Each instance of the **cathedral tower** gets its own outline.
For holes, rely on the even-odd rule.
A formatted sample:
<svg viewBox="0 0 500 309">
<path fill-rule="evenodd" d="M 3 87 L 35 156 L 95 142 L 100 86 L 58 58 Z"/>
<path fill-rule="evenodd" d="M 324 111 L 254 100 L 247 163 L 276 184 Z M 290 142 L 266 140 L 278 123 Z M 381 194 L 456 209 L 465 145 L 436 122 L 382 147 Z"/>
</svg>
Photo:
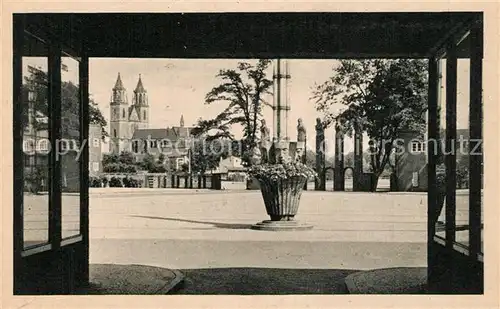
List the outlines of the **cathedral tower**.
<svg viewBox="0 0 500 309">
<path fill-rule="evenodd" d="M 125 88 L 121 79 L 120 72 L 118 75 L 115 85 L 112 90 L 110 105 L 110 149 L 112 153 L 119 153 L 126 150 L 128 138 L 130 140 L 130 132 L 128 122 L 128 101 Z"/>
<path fill-rule="evenodd" d="M 149 109 L 147 92 L 144 87 L 142 82 L 141 75 L 139 75 L 139 79 L 136 87 L 134 91 L 133 105 L 137 112 L 138 128 L 143 129 L 149 128 Z"/>
</svg>

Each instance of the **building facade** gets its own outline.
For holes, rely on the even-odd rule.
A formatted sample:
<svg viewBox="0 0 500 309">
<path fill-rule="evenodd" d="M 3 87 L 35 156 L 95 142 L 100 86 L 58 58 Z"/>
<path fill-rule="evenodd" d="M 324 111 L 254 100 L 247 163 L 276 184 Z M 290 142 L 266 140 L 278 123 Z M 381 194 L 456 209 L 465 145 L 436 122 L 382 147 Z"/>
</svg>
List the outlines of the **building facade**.
<svg viewBox="0 0 500 309">
<path fill-rule="evenodd" d="M 395 155 L 395 169 L 396 187 L 391 189 L 395 191 L 428 191 L 428 163 L 427 140 L 426 136 L 422 136 L 417 132 L 411 131 L 407 131 L 400 134 L 400 139 L 402 142 L 397 145 L 397 149 Z M 468 186 L 467 181 L 467 175 L 462 175 L 461 170 L 468 170 L 469 138 L 469 129 L 457 129 L 457 138 L 452 151 L 456 152 L 457 170 L 457 188 Z M 444 140 L 435 142 L 432 146 L 436 152 L 439 151 L 439 147 L 444 150 Z M 444 136 L 443 131 L 440 136 Z"/>
<path fill-rule="evenodd" d="M 121 79 L 120 72 L 118 76 L 112 91 L 110 103 L 110 153 L 120 153 L 124 151 L 130 151 L 131 147 L 131 140 L 135 131 L 139 129 L 149 129 L 149 105 L 147 92 L 144 87 L 140 75 L 135 89 L 133 92 L 132 101 L 130 106 L 126 90 Z"/>
<path fill-rule="evenodd" d="M 185 164 L 189 163 L 189 144 L 191 140 L 191 127 L 184 127 L 184 119 L 181 114 L 179 125 L 165 128 L 150 128 L 150 108 L 147 91 L 144 86 L 140 75 L 136 86 L 132 95 L 132 101 L 130 106 L 126 90 L 121 79 L 120 72 L 118 76 L 112 91 L 110 105 L 110 152 L 114 154 L 119 154 L 123 152 L 131 152 L 134 156 L 135 160 L 139 162 L 143 160 L 146 154 L 150 154 L 157 160 L 163 152 L 165 159 L 165 164 L 172 170 L 180 170 Z"/>
</svg>

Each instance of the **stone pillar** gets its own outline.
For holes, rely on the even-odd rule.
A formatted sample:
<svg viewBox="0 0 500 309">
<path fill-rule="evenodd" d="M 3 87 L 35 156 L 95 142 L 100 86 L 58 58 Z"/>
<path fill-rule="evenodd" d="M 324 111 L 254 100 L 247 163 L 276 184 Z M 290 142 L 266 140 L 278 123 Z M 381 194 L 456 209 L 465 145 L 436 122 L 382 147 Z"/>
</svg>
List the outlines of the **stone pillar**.
<svg viewBox="0 0 500 309">
<path fill-rule="evenodd" d="M 273 85 L 274 89 L 273 104 L 273 135 L 275 162 L 280 163 L 290 160 L 289 151 L 288 118 L 288 114 L 290 109 L 289 100 L 289 91 L 288 91 L 290 76 L 288 60 L 277 59 L 273 71 L 273 77 L 274 81 Z"/>
<path fill-rule="evenodd" d="M 344 165 L 344 134 L 343 129 L 336 125 L 335 134 L 335 155 L 334 178 L 334 191 L 345 191 Z"/>
<path fill-rule="evenodd" d="M 325 143 L 324 130 L 324 126 L 320 118 L 317 118 L 316 122 L 316 170 L 318 177 L 315 182 L 315 190 L 326 191 L 326 185 L 325 162 Z"/>
<path fill-rule="evenodd" d="M 305 166 L 307 163 L 307 137 L 306 140 L 304 143 L 304 150 L 302 156 L 301 161 Z M 308 182 L 307 180 L 304 186 L 304 190 L 307 190 L 308 188 Z"/>
<path fill-rule="evenodd" d="M 353 191 L 360 191 L 362 187 L 363 169 L 363 138 L 361 129 L 356 127 L 354 135 L 354 156 L 353 179 Z"/>
</svg>

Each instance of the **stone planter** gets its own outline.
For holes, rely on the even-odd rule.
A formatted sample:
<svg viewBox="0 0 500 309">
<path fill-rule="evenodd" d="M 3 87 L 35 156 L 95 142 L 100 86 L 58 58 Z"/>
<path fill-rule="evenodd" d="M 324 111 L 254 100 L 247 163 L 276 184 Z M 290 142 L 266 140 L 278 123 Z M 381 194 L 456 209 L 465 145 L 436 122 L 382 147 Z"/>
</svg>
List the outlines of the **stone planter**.
<svg viewBox="0 0 500 309">
<path fill-rule="evenodd" d="M 267 213 L 270 217 L 272 221 L 292 221 L 297 213 L 302 192 L 307 179 L 308 178 L 298 176 L 286 179 L 280 179 L 276 181 L 272 181 L 271 179 L 259 179 L 260 186 Z"/>
<path fill-rule="evenodd" d="M 250 177 L 250 178 L 246 180 L 246 189 L 249 190 L 260 190 L 260 186 L 259 182 L 256 178 L 252 177 Z"/>
</svg>

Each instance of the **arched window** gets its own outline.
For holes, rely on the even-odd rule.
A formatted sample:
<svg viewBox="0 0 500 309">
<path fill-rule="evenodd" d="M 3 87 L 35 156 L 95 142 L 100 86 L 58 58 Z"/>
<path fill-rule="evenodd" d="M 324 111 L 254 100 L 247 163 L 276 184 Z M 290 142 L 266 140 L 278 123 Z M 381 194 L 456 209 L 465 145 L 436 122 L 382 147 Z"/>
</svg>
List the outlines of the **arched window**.
<svg viewBox="0 0 500 309">
<path fill-rule="evenodd" d="M 117 137 L 117 134 L 116 129 L 113 129 L 114 138 L 115 137 Z"/>
<path fill-rule="evenodd" d="M 146 111 L 143 111 L 143 120 L 146 120 Z"/>
<path fill-rule="evenodd" d="M 123 109 L 122 113 L 122 117 L 125 118 L 126 117 L 125 114 L 125 109 Z"/>
</svg>

